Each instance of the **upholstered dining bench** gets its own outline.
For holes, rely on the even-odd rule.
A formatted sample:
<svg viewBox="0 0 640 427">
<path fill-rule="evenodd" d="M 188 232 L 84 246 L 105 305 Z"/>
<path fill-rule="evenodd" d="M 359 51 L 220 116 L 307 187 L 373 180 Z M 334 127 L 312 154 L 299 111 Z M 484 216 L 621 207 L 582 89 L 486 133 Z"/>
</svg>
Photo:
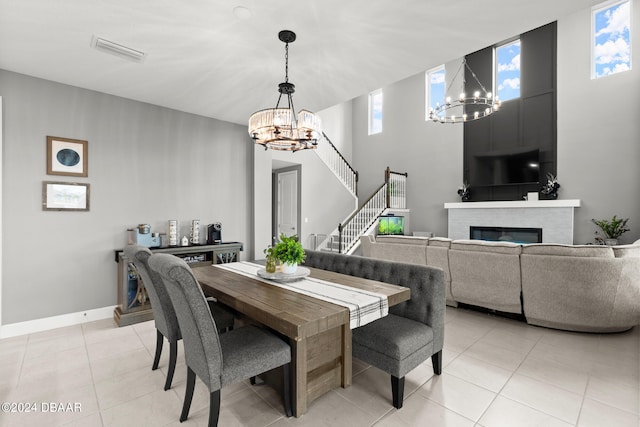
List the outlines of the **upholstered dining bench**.
<svg viewBox="0 0 640 427">
<path fill-rule="evenodd" d="M 442 350 L 444 341 L 445 295 L 444 274 L 442 270 L 434 267 L 393 262 L 357 256 L 307 250 L 305 266 L 327 270 L 358 277 L 379 281 L 411 288 L 411 299 L 389 308 L 389 315 L 352 331 L 352 348 L 353 356 L 390 374 L 392 387 L 393 405 L 399 409 L 403 405 L 404 376 L 431 356 L 434 373 L 440 374 L 442 366 Z"/>
</svg>

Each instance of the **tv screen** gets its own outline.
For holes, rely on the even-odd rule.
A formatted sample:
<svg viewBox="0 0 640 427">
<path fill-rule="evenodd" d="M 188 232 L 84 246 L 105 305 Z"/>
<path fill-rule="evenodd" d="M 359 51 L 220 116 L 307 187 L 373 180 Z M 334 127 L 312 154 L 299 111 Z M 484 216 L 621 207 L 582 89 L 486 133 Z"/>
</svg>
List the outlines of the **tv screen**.
<svg viewBox="0 0 640 427">
<path fill-rule="evenodd" d="M 480 155 L 476 156 L 477 166 L 475 181 L 476 185 L 497 185 L 514 184 L 535 183 L 539 183 L 539 150 L 528 150 L 526 151 L 496 154 L 490 154 Z"/>
<path fill-rule="evenodd" d="M 404 235 L 404 216 L 379 216 L 378 233 L 380 235 Z"/>
</svg>

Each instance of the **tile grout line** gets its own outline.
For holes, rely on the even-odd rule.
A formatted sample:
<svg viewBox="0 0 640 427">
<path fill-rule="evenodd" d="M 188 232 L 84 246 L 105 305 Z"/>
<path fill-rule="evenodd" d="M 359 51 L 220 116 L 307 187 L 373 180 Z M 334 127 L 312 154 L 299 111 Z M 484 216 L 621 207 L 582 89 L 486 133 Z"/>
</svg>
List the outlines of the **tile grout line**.
<svg viewBox="0 0 640 427">
<path fill-rule="evenodd" d="M 92 360 L 91 360 L 87 346 L 85 331 L 85 323 L 81 327 L 85 351 L 89 365 L 91 374 L 92 386 L 94 393 L 98 409 L 98 413 L 101 425 L 104 426 L 105 422 L 103 416 L 101 405 L 96 386 L 96 383 L 94 375 L 94 369 Z"/>
</svg>

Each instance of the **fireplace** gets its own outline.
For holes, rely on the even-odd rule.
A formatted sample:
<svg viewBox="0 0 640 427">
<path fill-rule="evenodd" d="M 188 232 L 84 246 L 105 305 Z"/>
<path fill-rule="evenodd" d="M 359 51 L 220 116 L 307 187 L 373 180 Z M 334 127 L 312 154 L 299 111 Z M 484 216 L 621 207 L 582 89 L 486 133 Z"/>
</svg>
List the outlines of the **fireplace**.
<svg viewBox="0 0 640 427">
<path fill-rule="evenodd" d="M 500 241 L 505 241 L 522 244 L 537 243 L 542 243 L 542 228 L 505 227 L 492 227 L 470 226 L 470 239 L 475 240 Z"/>
<path fill-rule="evenodd" d="M 581 206 L 580 200 L 571 199 L 569 200 L 508 201 L 500 202 L 473 202 L 445 203 L 444 207 L 448 210 L 448 237 L 453 240 L 460 239 L 471 239 L 470 232 L 470 226 L 539 228 L 543 229 L 542 243 L 573 244 L 574 216 L 574 209 Z"/>
</svg>

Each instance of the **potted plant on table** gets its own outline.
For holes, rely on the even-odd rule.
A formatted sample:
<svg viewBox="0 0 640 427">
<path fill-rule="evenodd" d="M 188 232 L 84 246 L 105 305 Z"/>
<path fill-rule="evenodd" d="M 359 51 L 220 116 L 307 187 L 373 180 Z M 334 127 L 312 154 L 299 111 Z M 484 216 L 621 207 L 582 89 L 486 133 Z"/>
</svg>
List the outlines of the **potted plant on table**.
<svg viewBox="0 0 640 427">
<path fill-rule="evenodd" d="M 284 233 L 279 236 L 279 241 L 273 248 L 273 254 L 282 264 L 282 272 L 286 274 L 291 274 L 295 273 L 297 266 L 305 260 L 305 252 L 301 244 L 298 240 L 297 234 L 287 237 Z"/>
<path fill-rule="evenodd" d="M 615 214 L 611 220 L 603 219 L 605 220 L 600 220 L 592 219 L 592 222 L 600 228 L 604 236 L 603 238 L 598 231 L 595 232 L 597 244 L 605 244 L 610 246 L 614 246 L 618 244 L 618 238 L 624 233 L 630 230 L 626 225 L 629 219 L 618 218 Z"/>
</svg>

